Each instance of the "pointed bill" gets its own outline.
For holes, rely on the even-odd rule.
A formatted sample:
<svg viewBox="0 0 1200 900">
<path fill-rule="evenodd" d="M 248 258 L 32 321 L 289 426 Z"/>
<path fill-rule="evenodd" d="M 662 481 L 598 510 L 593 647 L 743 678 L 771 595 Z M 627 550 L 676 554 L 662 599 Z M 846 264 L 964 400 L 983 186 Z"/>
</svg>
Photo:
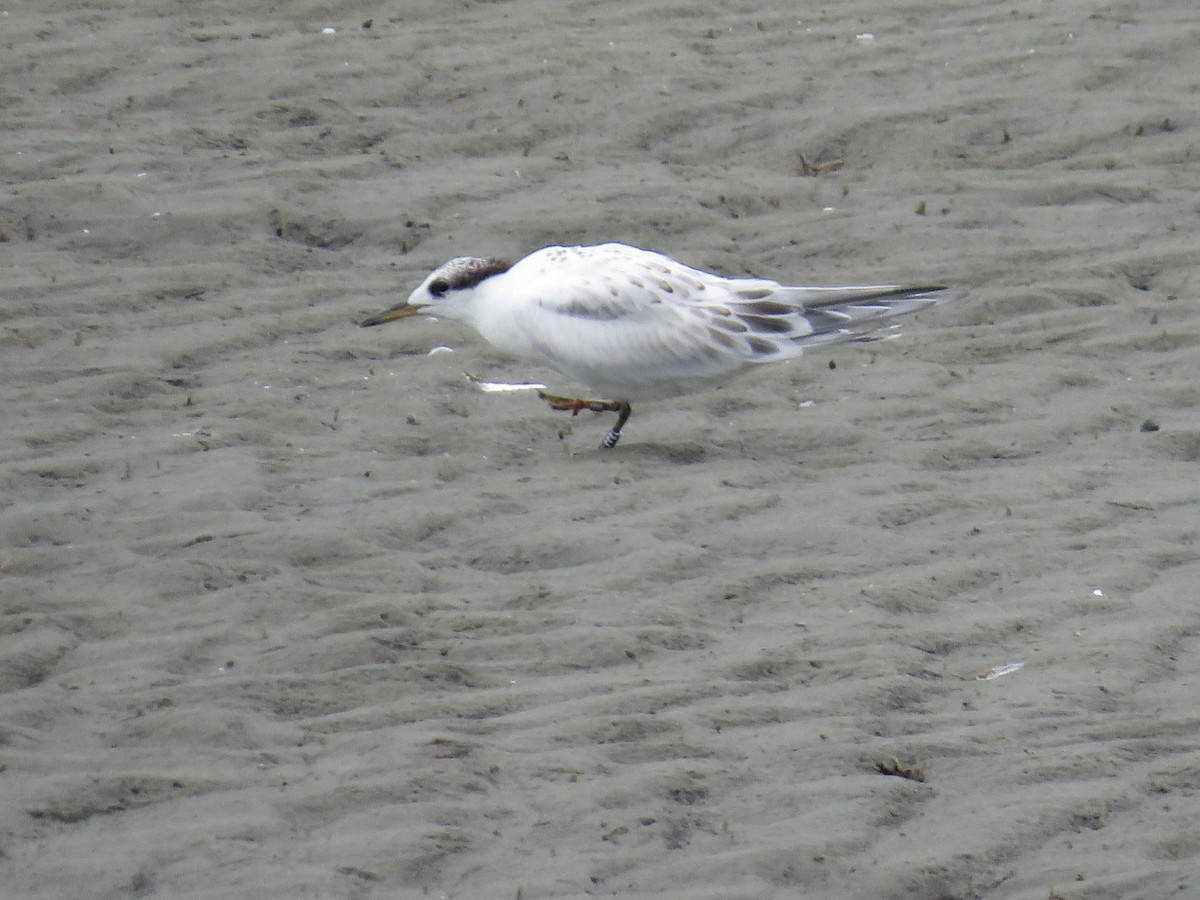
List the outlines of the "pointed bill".
<svg viewBox="0 0 1200 900">
<path fill-rule="evenodd" d="M 361 327 L 370 327 L 420 314 L 422 311 L 422 307 L 411 306 L 406 303 L 389 309 L 368 318 L 360 323 Z"/>
</svg>

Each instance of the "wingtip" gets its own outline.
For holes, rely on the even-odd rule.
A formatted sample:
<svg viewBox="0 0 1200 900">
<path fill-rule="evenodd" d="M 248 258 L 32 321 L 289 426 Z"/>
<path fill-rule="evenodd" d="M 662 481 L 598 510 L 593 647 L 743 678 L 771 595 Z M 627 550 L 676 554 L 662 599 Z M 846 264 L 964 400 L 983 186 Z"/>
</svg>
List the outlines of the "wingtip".
<svg viewBox="0 0 1200 900">
<path fill-rule="evenodd" d="M 944 303 L 959 300 L 967 296 L 967 290 L 960 288 L 943 285 L 932 285 L 898 289 L 896 293 L 915 299 L 922 299 L 932 303 Z"/>
</svg>

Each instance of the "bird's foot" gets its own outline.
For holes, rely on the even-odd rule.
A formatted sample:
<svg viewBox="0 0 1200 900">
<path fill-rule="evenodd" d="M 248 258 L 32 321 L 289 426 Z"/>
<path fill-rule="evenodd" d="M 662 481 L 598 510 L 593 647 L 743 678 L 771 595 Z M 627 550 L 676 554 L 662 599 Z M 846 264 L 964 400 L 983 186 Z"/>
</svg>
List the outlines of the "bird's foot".
<svg viewBox="0 0 1200 900">
<path fill-rule="evenodd" d="M 569 411 L 574 416 L 585 410 L 596 412 L 618 412 L 618 419 L 615 425 L 607 434 L 602 443 L 603 448 L 611 449 L 616 446 L 621 436 L 621 430 L 631 414 L 631 405 L 625 401 L 614 401 L 592 400 L 555 396 L 539 391 L 538 396 L 546 402 L 555 411 Z"/>
</svg>

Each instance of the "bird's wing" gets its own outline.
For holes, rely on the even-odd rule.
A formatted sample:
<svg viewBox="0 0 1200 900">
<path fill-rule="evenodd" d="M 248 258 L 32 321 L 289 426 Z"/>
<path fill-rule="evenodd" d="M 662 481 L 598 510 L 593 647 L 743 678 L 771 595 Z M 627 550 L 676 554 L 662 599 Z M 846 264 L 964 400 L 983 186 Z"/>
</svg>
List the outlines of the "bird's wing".
<svg viewBox="0 0 1200 900">
<path fill-rule="evenodd" d="M 738 279 L 725 282 L 730 295 L 724 306 L 730 311 L 730 318 L 763 340 L 777 342 L 784 357 L 812 345 L 876 340 L 886 336 L 895 325 L 892 320 L 936 304 L 961 298 L 965 293 L 940 286 L 918 286 L 882 285 L 823 287 L 791 286 L 755 279 Z"/>
<path fill-rule="evenodd" d="M 628 381 L 652 382 L 721 376 L 751 364 L 798 356 L 807 345 L 876 339 L 892 318 L 959 296 L 939 287 L 904 288 L 892 285 L 826 288 L 787 286 L 761 279 L 729 279 L 694 269 L 663 255 L 618 244 L 579 248 L 547 248 L 521 261 L 511 272 L 528 299 L 516 313 L 536 352 L 555 368 L 593 386 L 613 382 L 618 371 Z"/>
</svg>

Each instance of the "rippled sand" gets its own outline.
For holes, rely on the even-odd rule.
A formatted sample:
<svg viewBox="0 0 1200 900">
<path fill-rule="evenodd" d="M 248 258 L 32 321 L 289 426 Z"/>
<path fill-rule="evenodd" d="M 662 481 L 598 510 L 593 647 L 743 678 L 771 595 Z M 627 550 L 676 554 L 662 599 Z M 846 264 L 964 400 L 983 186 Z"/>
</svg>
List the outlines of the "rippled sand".
<svg viewBox="0 0 1200 900">
<path fill-rule="evenodd" d="M 20 898 L 577 897 L 795 898 L 1157 898 L 1198 892 L 1200 435 L 1195 18 L 1189 3 L 845 3 L 797 15 L 792 4 L 512 2 L 369 5 L 52 3 L 2 16 L 0 259 L 0 890 Z M 614 240 L 649 246 L 706 269 L 811 283 L 942 281 L 971 290 L 969 299 L 906 322 L 900 341 L 820 351 L 674 403 L 644 404 L 617 450 L 598 450 L 607 419 L 556 415 L 528 393 L 483 393 L 461 373 L 568 388 L 550 372 L 506 359 L 450 321 L 356 328 L 454 254 L 520 255 L 544 244 Z"/>
</svg>

